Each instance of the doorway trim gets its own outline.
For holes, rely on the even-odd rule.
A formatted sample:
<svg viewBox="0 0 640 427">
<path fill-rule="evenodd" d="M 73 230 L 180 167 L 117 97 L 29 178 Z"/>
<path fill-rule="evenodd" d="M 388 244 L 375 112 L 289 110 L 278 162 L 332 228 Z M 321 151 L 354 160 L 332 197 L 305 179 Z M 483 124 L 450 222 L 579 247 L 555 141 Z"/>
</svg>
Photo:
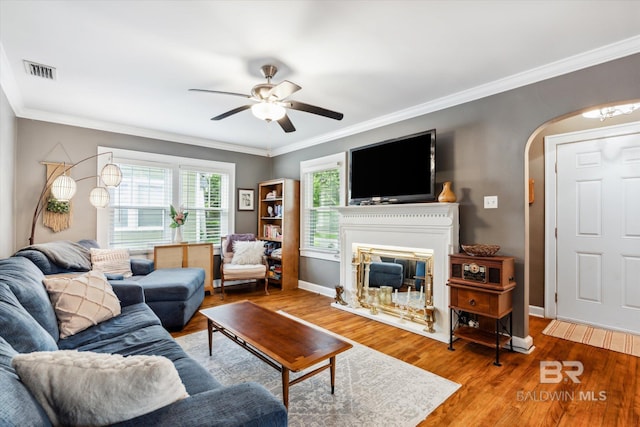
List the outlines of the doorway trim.
<svg viewBox="0 0 640 427">
<path fill-rule="evenodd" d="M 556 167 L 556 153 L 559 145 L 568 143 L 626 135 L 640 132 L 640 122 L 629 123 L 600 128 L 589 129 L 555 135 L 546 136 L 544 141 L 545 171 L 545 273 L 544 313 L 546 318 L 557 319 L 557 311 L 556 295 L 557 291 L 557 254 L 556 229 L 557 220 L 556 213 L 556 204 L 557 200 L 556 181 L 557 174 Z"/>
</svg>

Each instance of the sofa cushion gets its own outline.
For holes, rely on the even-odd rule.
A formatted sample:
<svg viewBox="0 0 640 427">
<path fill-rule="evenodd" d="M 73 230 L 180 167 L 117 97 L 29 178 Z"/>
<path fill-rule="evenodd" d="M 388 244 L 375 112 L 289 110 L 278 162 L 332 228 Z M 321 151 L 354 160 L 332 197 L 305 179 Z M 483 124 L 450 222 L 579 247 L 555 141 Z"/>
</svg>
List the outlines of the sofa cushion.
<svg viewBox="0 0 640 427">
<path fill-rule="evenodd" d="M 154 261 L 150 259 L 142 258 L 130 258 L 131 270 L 134 275 L 146 275 L 151 273 L 154 269 Z"/>
<path fill-rule="evenodd" d="M 138 355 L 161 355 L 171 360 L 174 364 L 189 394 L 192 395 L 221 386 L 202 366 L 188 356 L 179 344 L 172 338 L 165 328 L 158 324 L 154 324 L 114 334 L 99 340 L 88 341 L 74 348 L 80 351 L 89 351 L 101 353 L 117 353 L 125 356 Z M 60 344 L 66 344 L 66 340 L 61 340 Z"/>
<path fill-rule="evenodd" d="M 105 249 L 91 248 L 90 251 L 91 256 L 92 270 L 101 272 L 107 274 L 121 274 L 125 278 L 132 276 L 129 251 L 126 249 Z"/>
<path fill-rule="evenodd" d="M 170 268 L 168 269 L 159 269 L 154 271 L 148 275 L 140 277 L 137 281 L 143 287 L 146 301 L 184 301 L 190 298 L 194 293 L 200 289 L 205 277 L 204 270 L 200 268 Z"/>
<path fill-rule="evenodd" d="M 51 424 L 46 414 L 43 409 L 21 381 L 11 365 L 11 361 L 17 353 L 4 338 L 0 337 L 0 388 L 1 392 L 0 405 L 0 425 L 5 426 L 50 426 Z"/>
<path fill-rule="evenodd" d="M 258 264 L 247 265 L 243 265 L 231 264 L 224 265 L 224 276 L 226 280 L 246 279 L 246 277 L 250 275 L 256 277 L 261 276 L 265 276 L 266 272 L 266 266 L 263 264 L 258 263 Z"/>
<path fill-rule="evenodd" d="M 43 407 L 54 425 L 105 425 L 129 419 L 151 412 L 188 396 L 174 365 L 169 359 L 161 356 L 125 356 L 100 353 L 58 350 L 51 352 L 39 352 L 15 355 L 12 361 L 12 365 L 22 381 L 32 393 Z"/>
<path fill-rule="evenodd" d="M 59 333 L 56 316 L 46 291 L 42 283 L 44 276 L 38 267 L 28 259 L 23 257 L 13 257 L 0 260 L 0 283 L 5 283 L 11 290 L 21 304 L 38 323 L 57 341 Z"/>
<path fill-rule="evenodd" d="M 125 335 L 131 332 L 155 325 L 160 326 L 160 321 L 147 304 L 143 303 L 139 303 L 123 307 L 122 306 L 120 315 L 98 324 L 65 339 L 58 341 L 58 348 L 66 349 L 92 350 L 93 346 L 103 346 L 111 341 L 121 341 Z M 118 352 L 117 347 L 106 349 L 105 352 Z M 136 344 L 143 347 L 145 343 L 141 342 Z"/>
<path fill-rule="evenodd" d="M 58 321 L 61 339 L 66 338 L 90 327 L 120 314 L 121 310 L 120 304 L 104 274 L 93 271 L 73 277 L 55 277 L 47 278 L 43 281 L 52 302 Z"/>
<path fill-rule="evenodd" d="M 58 348 L 55 340 L 27 311 L 20 303 L 9 287 L 5 283 L 0 283 L 0 333 L 15 350 L 21 353 L 49 350 L 55 350 Z"/>
<path fill-rule="evenodd" d="M 264 242 L 259 240 L 257 241 L 252 241 L 248 242 L 242 241 L 236 241 L 234 244 L 234 254 L 231 263 L 241 265 L 247 265 L 260 264 L 265 253 Z"/>
</svg>

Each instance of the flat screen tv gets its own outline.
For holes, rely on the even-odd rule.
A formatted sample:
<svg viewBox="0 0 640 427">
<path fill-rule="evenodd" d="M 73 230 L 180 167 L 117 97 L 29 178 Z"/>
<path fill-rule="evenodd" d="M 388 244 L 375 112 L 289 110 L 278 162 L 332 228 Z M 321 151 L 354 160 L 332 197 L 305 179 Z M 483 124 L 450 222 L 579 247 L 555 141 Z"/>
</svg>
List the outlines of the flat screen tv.
<svg viewBox="0 0 640 427">
<path fill-rule="evenodd" d="M 435 151 L 436 131 L 432 130 L 422 132 L 357 148 L 351 149 L 349 159 L 349 205 L 361 205 L 385 203 L 413 203 L 435 201 Z"/>
</svg>

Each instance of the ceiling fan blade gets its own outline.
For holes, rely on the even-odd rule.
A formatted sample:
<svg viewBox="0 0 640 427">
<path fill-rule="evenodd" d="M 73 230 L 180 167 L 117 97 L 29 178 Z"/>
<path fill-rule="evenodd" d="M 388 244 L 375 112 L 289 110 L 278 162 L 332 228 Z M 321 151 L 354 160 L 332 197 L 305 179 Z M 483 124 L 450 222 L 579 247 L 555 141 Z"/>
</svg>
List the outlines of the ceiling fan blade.
<svg viewBox="0 0 640 427">
<path fill-rule="evenodd" d="M 232 92 L 220 91 L 213 90 L 199 89 L 189 89 L 189 91 L 195 91 L 212 93 L 229 95 L 238 96 L 246 98 L 250 98 L 252 96 L 250 95 Z"/>
<path fill-rule="evenodd" d="M 287 101 L 289 108 L 314 114 L 330 118 L 337 120 L 341 120 L 345 116 L 341 113 L 315 106 L 296 101 Z"/>
<path fill-rule="evenodd" d="M 251 108 L 251 105 L 243 105 L 245 106 L 238 107 L 210 119 L 213 120 L 220 120 L 230 116 L 248 109 Z"/>
<path fill-rule="evenodd" d="M 288 133 L 296 131 L 296 129 L 292 123 L 287 115 L 285 114 L 282 118 L 278 120 L 278 122 L 281 127 L 284 131 L 284 132 Z"/>
<path fill-rule="evenodd" d="M 276 100 L 283 100 L 292 94 L 296 92 L 302 88 L 298 85 L 289 81 L 285 80 L 272 88 L 269 92 L 267 96 L 268 98 L 272 97 Z"/>
</svg>

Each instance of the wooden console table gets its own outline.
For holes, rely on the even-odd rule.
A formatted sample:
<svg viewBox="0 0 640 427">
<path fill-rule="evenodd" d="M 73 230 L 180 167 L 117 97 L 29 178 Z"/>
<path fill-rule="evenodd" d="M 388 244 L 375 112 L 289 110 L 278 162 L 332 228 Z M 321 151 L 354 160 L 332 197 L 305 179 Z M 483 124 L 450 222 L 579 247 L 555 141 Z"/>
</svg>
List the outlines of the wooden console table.
<svg viewBox="0 0 640 427">
<path fill-rule="evenodd" d="M 154 247 L 154 265 L 156 269 L 173 268 L 199 267 L 204 269 L 205 273 L 205 278 L 204 282 L 205 290 L 209 288 L 212 295 L 214 291 L 213 282 L 213 268 L 214 264 L 213 251 L 213 243 L 180 243 L 178 244 L 159 245 Z"/>
</svg>

